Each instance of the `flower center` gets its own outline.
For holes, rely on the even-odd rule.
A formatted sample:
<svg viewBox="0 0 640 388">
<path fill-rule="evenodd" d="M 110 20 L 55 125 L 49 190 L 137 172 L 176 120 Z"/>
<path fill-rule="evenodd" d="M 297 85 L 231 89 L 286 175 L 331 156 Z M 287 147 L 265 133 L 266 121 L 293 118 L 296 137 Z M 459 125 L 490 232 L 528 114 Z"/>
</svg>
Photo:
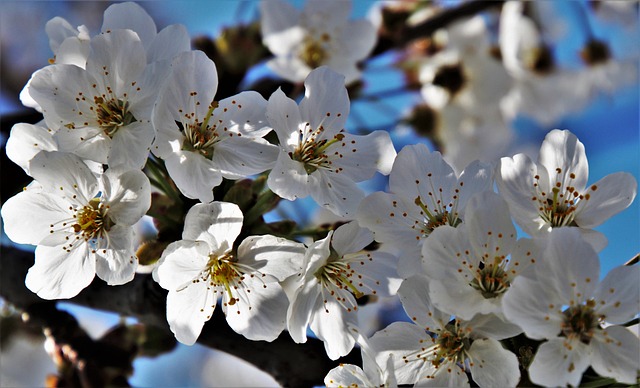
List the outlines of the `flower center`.
<svg viewBox="0 0 640 388">
<path fill-rule="evenodd" d="M 103 97 L 95 97 L 94 100 L 96 108 L 97 122 L 106 135 L 112 138 L 118 130 L 122 127 L 137 121 L 133 115 L 129 110 L 129 103 L 121 100 L 112 99 L 106 102 Z"/>
<path fill-rule="evenodd" d="M 335 135 L 333 139 L 324 139 L 316 142 L 314 135 L 301 142 L 297 149 L 293 152 L 289 153 L 290 158 L 303 164 L 306 172 L 310 174 L 314 172 L 319 168 L 329 168 L 331 164 L 325 151 L 332 145 L 343 140 L 344 135 L 339 133 Z M 319 131 L 321 132 L 322 128 Z"/>
<path fill-rule="evenodd" d="M 113 225 L 113 221 L 107 216 L 108 206 L 104 205 L 100 200 L 100 198 L 93 198 L 89 203 L 76 212 L 75 217 L 76 223 L 72 225 L 74 232 L 81 235 L 84 240 L 87 241 L 102 237 Z"/>
<path fill-rule="evenodd" d="M 329 59 L 329 54 L 325 46 L 330 41 L 330 37 L 327 33 L 323 33 L 319 40 L 318 40 L 310 36 L 305 37 L 302 50 L 299 54 L 299 58 L 308 66 L 313 69 L 319 67 Z"/>
<path fill-rule="evenodd" d="M 489 299 L 497 297 L 507 291 L 510 285 L 507 272 L 504 269 L 503 263 L 506 262 L 497 256 L 493 264 L 485 265 L 482 261 L 476 273 L 476 277 L 468 284 L 473 288 L 481 292 L 481 293 L 485 299 Z"/>
<path fill-rule="evenodd" d="M 183 131 L 185 138 L 182 145 L 182 150 L 200 153 L 204 157 L 211 160 L 213 156 L 215 145 L 219 140 L 219 135 L 216 124 L 210 126 L 209 123 L 214 111 L 218 106 L 218 102 L 214 101 L 206 115 L 202 123 L 200 123 L 196 120 L 195 122 L 184 125 L 180 122 L 176 122 L 180 130 Z"/>
<path fill-rule="evenodd" d="M 457 196 L 454 196 L 454 202 L 448 206 L 444 205 L 441 201 L 432 201 L 432 211 L 425 205 L 420 196 L 415 199 L 415 204 L 419 206 L 424 217 L 424 221 L 421 227 L 422 236 L 428 236 L 438 227 L 444 225 L 448 225 L 456 227 L 462 223 L 458 213 L 455 209 L 457 206 Z M 431 192 L 429 197 L 433 197 Z"/>
<path fill-rule="evenodd" d="M 244 272 L 236 265 L 234 257 L 230 254 L 226 254 L 219 257 L 211 254 L 206 268 L 201 275 L 203 281 L 208 281 L 212 287 L 223 287 L 227 292 L 229 299 L 228 305 L 233 305 L 241 299 L 233 296 L 233 292 L 238 288 L 237 283 L 241 282 L 244 278 Z"/>
<path fill-rule="evenodd" d="M 550 73 L 554 69 L 554 65 L 553 56 L 550 49 L 543 45 L 527 51 L 523 59 L 525 66 L 535 73 L 543 75 Z"/>
<path fill-rule="evenodd" d="M 365 295 L 356 288 L 353 282 L 353 276 L 357 274 L 351 267 L 350 263 L 341 261 L 339 255 L 332 249 L 327 264 L 318 269 L 314 275 L 319 280 L 321 284 L 327 288 L 335 287 L 341 290 L 347 290 L 354 294 L 357 299 Z"/>
<path fill-rule="evenodd" d="M 579 202 L 583 200 L 589 200 L 590 196 L 588 192 L 582 195 L 570 184 L 576 177 L 574 173 L 569 174 L 569 181 L 564 183 L 559 179 L 562 171 L 559 167 L 555 170 L 558 175 L 555 185 L 551 188 L 551 194 L 540 190 L 539 182 L 540 176 L 536 174 L 534 185 L 537 194 L 531 198 L 533 201 L 537 201 L 539 206 L 538 208 L 540 217 L 552 227 L 573 226 L 578 226 L 575 222 L 576 210 Z M 590 191 L 595 191 L 598 187 L 594 185 L 589 188 Z"/>
<path fill-rule="evenodd" d="M 444 361 L 463 363 L 466 358 L 466 351 L 470 346 L 470 341 L 463 333 L 456 320 L 453 322 L 446 325 L 445 328 L 439 331 L 436 341 L 436 351 L 431 361 L 433 365 L 437 367 Z"/>
<path fill-rule="evenodd" d="M 596 40 L 590 40 L 586 45 L 580 52 L 580 55 L 582 59 L 587 65 L 591 66 L 607 62 L 611 58 L 611 54 L 608 46 L 604 42 Z"/>
<path fill-rule="evenodd" d="M 562 324 L 562 334 L 568 338 L 577 338 L 583 343 L 588 344 L 593 336 L 595 329 L 599 328 L 598 322 L 599 320 L 594 311 L 595 302 L 592 298 L 583 305 L 572 306 L 563 312 L 564 317 L 564 321 Z"/>
<path fill-rule="evenodd" d="M 466 80 L 463 70 L 460 64 L 454 65 L 447 65 L 440 67 L 436 73 L 432 83 L 445 89 L 453 96 L 457 93 L 464 87 Z"/>
</svg>

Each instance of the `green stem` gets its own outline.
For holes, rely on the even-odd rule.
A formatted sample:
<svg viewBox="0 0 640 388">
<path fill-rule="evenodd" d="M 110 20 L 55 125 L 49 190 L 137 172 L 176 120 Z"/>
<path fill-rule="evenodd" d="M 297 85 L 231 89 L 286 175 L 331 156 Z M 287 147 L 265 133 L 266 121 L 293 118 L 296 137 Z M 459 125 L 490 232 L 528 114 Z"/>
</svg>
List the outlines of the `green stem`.
<svg viewBox="0 0 640 388">
<path fill-rule="evenodd" d="M 261 216 L 269 210 L 273 206 L 272 204 L 277 195 L 270 190 L 266 190 L 259 195 L 255 204 L 244 216 L 244 224 L 250 224 L 254 222 Z"/>
</svg>

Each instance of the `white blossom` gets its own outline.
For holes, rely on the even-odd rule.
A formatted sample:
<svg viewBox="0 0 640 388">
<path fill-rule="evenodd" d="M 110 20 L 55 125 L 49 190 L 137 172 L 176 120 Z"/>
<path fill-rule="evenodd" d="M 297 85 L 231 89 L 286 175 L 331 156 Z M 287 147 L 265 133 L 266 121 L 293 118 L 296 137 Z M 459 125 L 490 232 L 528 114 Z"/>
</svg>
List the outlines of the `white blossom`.
<svg viewBox="0 0 640 388">
<path fill-rule="evenodd" d="M 195 343 L 205 323 L 210 319 L 219 299 L 230 327 L 235 331 L 252 340 L 273 341 L 285 327 L 285 320 L 288 304 L 287 297 L 278 282 L 300 270 L 305 250 L 304 245 L 269 235 L 250 237 L 242 241 L 236 250 L 232 247 L 242 228 L 243 216 L 238 206 L 232 203 L 213 202 L 208 204 L 196 204 L 189 211 L 186 217 L 182 240 L 171 243 L 166 249 L 153 273 L 154 279 L 169 292 L 167 299 L 167 318 L 170 328 L 178 341 L 188 345 Z"/>
<path fill-rule="evenodd" d="M 267 117 L 278 137 L 280 150 L 277 161 L 268 178 L 268 187 L 280 197 L 290 200 L 311 196 L 321 206 L 340 216 L 352 216 L 365 194 L 355 183 L 369 179 L 378 171 L 388 175 L 396 153 L 388 133 L 383 131 L 375 131 L 365 136 L 353 135 L 345 132 L 345 126 L 350 107 L 349 100 L 342 76 L 324 66 L 311 72 L 305 82 L 306 93 L 299 106 L 279 89 L 270 97 L 267 108 Z"/>
<path fill-rule="evenodd" d="M 148 179 L 142 172 L 134 170 L 124 172 L 117 169 L 109 169 L 99 180 L 77 155 L 55 152 L 39 152 L 30 163 L 30 172 L 38 184 L 33 190 L 28 189 L 9 199 L 2 208 L 2 215 L 7 236 L 17 243 L 37 245 L 34 265 L 29 271 L 26 278 L 27 287 L 44 299 L 60 299 L 73 297 L 90 284 L 96 274 L 110 285 L 116 285 L 128 282 L 133 278 L 137 265 L 133 243 L 134 230 L 132 226 L 141 219 L 150 206 L 150 187 Z"/>
<path fill-rule="evenodd" d="M 503 301 L 504 312 L 509 320 L 519 325 L 530 339 L 547 340 L 539 347 L 529 371 L 531 381 L 542 386 L 570 385 L 578 386 L 584 371 L 590 366 L 600 375 L 613 378 L 622 383 L 633 384 L 637 382 L 640 350 L 640 340 L 632 332 L 621 326 L 615 325 L 627 322 L 640 312 L 640 266 L 624 266 L 613 268 L 600 282 L 600 264 L 597 254 L 575 229 L 560 228 L 554 230 L 544 241 L 543 262 L 536 266 L 535 277 L 520 277 L 514 281 Z"/>
<path fill-rule="evenodd" d="M 369 341 L 378 363 L 382 362 L 392 355 L 398 384 L 415 384 L 416 386 L 453 387 L 469 386 L 466 371 L 470 371 L 472 379 L 481 387 L 503 387 L 514 386 L 518 383 L 520 376 L 517 359 L 515 355 L 502 347 L 498 340 L 519 334 L 519 328 L 494 315 L 477 315 L 471 320 L 467 321 L 456 318 L 433 307 L 428 292 L 428 279 L 420 274 L 404 280 L 398 292 L 404 308 L 410 318 L 415 323 L 395 322 L 375 334 Z"/>
<path fill-rule="evenodd" d="M 287 327 L 292 338 L 296 343 L 307 342 L 307 325 L 323 343 L 330 359 L 336 359 L 349 353 L 354 346 L 355 340 L 347 330 L 349 325 L 357 326 L 357 315 L 358 305 L 356 299 L 368 295 L 388 296 L 395 293 L 399 284 L 399 279 L 394 273 L 398 261 L 394 256 L 384 252 L 363 250 L 373 241 L 371 233 L 367 230 L 358 226 L 354 221 L 340 227 L 323 239 L 315 242 L 308 248 L 305 259 L 306 266 L 298 281 L 291 282 L 286 286 L 291 303 L 287 313 Z"/>
<path fill-rule="evenodd" d="M 549 233 L 553 228 L 564 227 L 576 227 L 585 236 L 587 240 L 598 252 L 607 245 L 606 236 L 592 229 L 626 208 L 632 203 L 637 191 L 637 183 L 632 175 L 622 172 L 611 174 L 588 186 L 588 163 L 583 144 L 569 131 L 553 130 L 547 134 L 541 146 L 538 162 L 534 162 L 527 156 L 523 154 L 502 158 L 499 167 L 499 173 L 496 179 L 500 193 L 508 203 L 512 215 L 519 226 L 530 235 L 539 236 Z"/>
<path fill-rule="evenodd" d="M 360 71 L 356 66 L 358 61 L 365 59 L 375 45 L 377 37 L 375 27 L 367 20 L 348 20 L 351 9 L 351 1 L 317 0 L 307 0 L 302 13 L 286 2 L 279 0 L 261 1 L 260 7 L 263 42 L 275 56 L 266 64 L 280 76 L 293 82 L 302 82 L 313 69 L 325 65 L 344 76 L 343 82 L 350 83 L 360 78 Z"/>
<path fill-rule="evenodd" d="M 405 146 L 399 153 L 394 163 L 389 179 L 390 193 L 380 192 L 373 193 L 363 200 L 358 210 L 357 219 L 361 225 L 373 231 L 376 241 L 386 244 L 402 252 L 399 264 L 399 272 L 402 277 L 421 272 L 421 249 L 424 242 L 433 231 L 442 225 L 457 226 L 464 221 L 464 209 L 469 198 L 475 193 L 490 189 L 492 184 L 492 170 L 490 166 L 476 161 L 472 163 L 458 176 L 450 165 L 445 162 L 439 152 L 430 152 L 424 144 Z"/>
<path fill-rule="evenodd" d="M 465 223 L 456 228 L 450 227 L 437 228 L 425 242 L 422 251 L 425 274 L 430 278 L 429 287 L 430 298 L 438 309 L 466 320 L 472 319 L 476 314 L 502 314 L 502 298 L 515 278 L 536 262 L 536 255 L 530 240 L 524 239 L 517 241 L 516 230 L 512 222 L 506 202 L 496 194 L 490 191 L 475 194 L 469 201 L 465 210 Z"/>
<path fill-rule="evenodd" d="M 238 179 L 262 172 L 273 167 L 279 150 L 261 137 L 271 130 L 266 123 L 266 100 L 256 92 L 249 91 L 218 101 L 214 100 L 218 84 L 216 65 L 201 51 L 184 52 L 175 58 L 171 66 L 171 71 L 153 112 L 153 122 L 157 135 L 152 147 L 154 155 L 164 159 L 169 174 L 183 194 L 189 198 L 196 198 L 203 202 L 213 201 L 212 189 L 220 184 L 223 178 Z"/>
</svg>

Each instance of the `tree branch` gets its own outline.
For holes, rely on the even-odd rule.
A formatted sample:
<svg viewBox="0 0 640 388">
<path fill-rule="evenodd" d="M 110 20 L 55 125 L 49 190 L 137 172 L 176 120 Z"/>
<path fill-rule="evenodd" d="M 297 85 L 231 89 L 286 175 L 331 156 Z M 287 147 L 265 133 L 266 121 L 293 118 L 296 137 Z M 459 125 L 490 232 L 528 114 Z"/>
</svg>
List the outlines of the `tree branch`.
<svg viewBox="0 0 640 388">
<path fill-rule="evenodd" d="M 330 369 L 341 363 L 361 364 L 361 358 L 357 349 L 338 361 L 331 361 L 326 355 L 323 342 L 310 338 L 306 344 L 295 344 L 285 331 L 275 341 L 271 342 L 249 340 L 230 329 L 221 310 L 217 309 L 210 321 L 206 323 L 198 340 L 200 344 L 232 354 L 249 362 L 272 376 L 283 386 L 298 387 L 309 387 L 322 384 L 323 379 Z M 141 322 L 151 324 L 169 331 L 165 315 L 166 293 L 149 275 L 138 274 L 133 281 L 121 286 L 109 286 L 97 277 L 90 286 L 68 302 L 87 307 L 114 312 L 120 314 L 137 318 Z M 27 289 L 23 283 L 27 272 L 34 262 L 33 254 L 13 248 L 3 246 L 0 258 L 0 295 L 18 308 L 24 309 L 43 301 L 38 296 Z"/>
</svg>

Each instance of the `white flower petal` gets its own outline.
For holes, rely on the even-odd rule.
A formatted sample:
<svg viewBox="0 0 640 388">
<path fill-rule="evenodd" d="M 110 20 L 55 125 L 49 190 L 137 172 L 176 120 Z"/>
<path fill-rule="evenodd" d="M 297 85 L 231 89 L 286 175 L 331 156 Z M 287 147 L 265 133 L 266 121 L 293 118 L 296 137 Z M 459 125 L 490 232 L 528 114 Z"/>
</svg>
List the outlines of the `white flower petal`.
<svg viewBox="0 0 640 388">
<path fill-rule="evenodd" d="M 18 123 L 12 127 L 10 134 L 5 146 L 7 157 L 13 162 L 18 165 L 28 174 L 30 173 L 28 166 L 30 162 L 37 153 L 41 151 L 56 151 L 58 148 L 57 142 L 53 139 L 52 132 L 45 127 L 38 125 L 33 125 L 25 123 Z"/>
<path fill-rule="evenodd" d="M 474 252 L 477 256 L 484 257 L 491 262 L 491 258 L 504 256 L 503 260 L 514 251 L 517 238 L 516 235 L 516 230 L 512 222 L 507 203 L 498 195 L 490 190 L 475 194 L 469 201 L 465 210 L 465 222 L 467 226 L 466 230 Z"/>
<path fill-rule="evenodd" d="M 238 248 L 238 260 L 243 264 L 263 273 L 275 276 L 278 280 L 282 280 L 303 270 L 304 259 L 306 248 L 304 244 L 278 237 L 269 235 L 262 236 L 253 236 L 245 238 Z"/>
<path fill-rule="evenodd" d="M 573 341 L 568 345 L 565 338 L 556 338 L 540 345 L 532 363 L 529 368 L 529 372 L 530 380 L 536 384 L 544 386 L 551 387 L 571 385 L 577 387 L 581 379 L 583 373 L 589 365 L 590 361 L 589 352 L 587 346 L 579 341 Z"/>
<path fill-rule="evenodd" d="M 382 330 L 374 334 L 369 340 L 370 345 L 375 354 L 375 358 L 378 365 L 385 363 L 390 355 L 393 355 L 393 363 L 395 372 L 395 376 L 398 384 L 413 384 L 424 376 L 433 374 L 434 370 L 432 364 L 416 358 L 416 350 L 429 347 L 435 343 L 424 330 L 416 325 L 405 322 L 394 322 Z"/>
<path fill-rule="evenodd" d="M 108 185 L 105 185 L 105 192 L 102 193 L 109 203 L 109 217 L 117 224 L 132 225 L 139 221 L 145 215 L 151 204 L 151 196 L 149 180 L 145 174 L 138 170 L 132 170 L 124 172 L 109 168 L 102 177 L 108 180 Z"/>
<path fill-rule="evenodd" d="M 637 315 L 640 304 L 640 284 L 637 279 L 640 279 L 640 267 L 636 265 L 631 266 L 619 266 L 610 270 L 605 277 L 598 285 L 593 295 L 596 303 L 596 309 L 598 316 L 602 316 L 606 322 L 622 324 L 627 322 Z"/>
<path fill-rule="evenodd" d="M 146 163 L 155 134 L 150 122 L 135 122 L 122 127 L 114 134 L 111 144 L 111 149 L 108 156 L 108 163 L 110 167 L 122 166 L 129 169 L 141 169 Z"/>
<path fill-rule="evenodd" d="M 434 307 L 430 298 L 429 287 L 429 279 L 424 275 L 416 275 L 404 280 L 398 291 L 403 307 L 410 319 L 427 330 L 434 331 L 446 325 L 450 318 L 450 314 L 444 313 L 438 310 Z"/>
<path fill-rule="evenodd" d="M 470 366 L 471 374 L 473 379 L 479 386 L 486 387 L 515 387 L 520 379 L 519 364 L 515 354 L 503 348 L 501 344 L 497 340 L 491 339 L 478 339 L 473 342 L 469 350 Z"/>
<path fill-rule="evenodd" d="M 95 276 L 96 266 L 95 258 L 89 252 L 87 244 L 82 243 L 69 253 L 60 246 L 53 247 L 37 246 L 35 253 L 36 260 L 34 266 L 29 269 L 25 281 L 26 287 L 43 299 L 68 299 L 75 296 L 90 284 Z"/>
<path fill-rule="evenodd" d="M 267 182 L 268 187 L 276 194 L 281 197 L 292 201 L 298 198 L 304 198 L 308 196 L 311 189 L 309 182 L 309 176 L 305 170 L 303 164 L 297 161 L 293 161 L 285 151 L 281 150 L 279 154 L 275 165 L 269 175 Z"/>
<path fill-rule="evenodd" d="M 346 38 L 342 42 L 342 49 L 344 54 L 349 56 L 349 58 L 353 58 L 352 62 L 366 58 L 374 47 L 376 43 L 377 39 L 375 28 L 369 20 L 351 20 L 342 30 L 342 35 Z"/>
<path fill-rule="evenodd" d="M 330 173 L 319 170 L 310 175 L 311 197 L 321 206 L 331 211 L 335 214 L 344 217 L 354 217 L 358 206 L 364 197 L 364 192 L 351 180 L 343 174 Z"/>
<path fill-rule="evenodd" d="M 268 126 L 266 113 L 267 105 L 267 101 L 258 93 L 254 91 L 246 91 L 221 100 L 218 107 L 214 112 L 214 119 L 219 116 L 222 123 L 216 125 L 223 126 L 234 132 L 240 132 L 243 136 L 253 138 L 262 137 L 273 129 Z"/>
<path fill-rule="evenodd" d="M 309 326 L 316 336 L 324 342 L 325 348 L 327 355 L 330 359 L 335 360 L 349 353 L 353 348 L 355 344 L 355 339 L 349 334 L 347 329 L 349 324 L 355 325 L 357 322 L 357 315 L 354 311 L 350 312 L 346 310 L 333 298 L 329 298 L 323 303 L 322 299 L 318 297 L 316 304 L 314 313 Z"/>
<path fill-rule="evenodd" d="M 311 128 L 316 129 L 322 126 L 324 129 L 324 137 L 331 138 L 340 131 L 344 129 L 350 109 L 349 99 L 344 81 L 344 77 L 325 66 L 316 69 L 309 73 L 305 81 L 305 96 L 299 106 L 301 117 L 309 123 Z"/>
<path fill-rule="evenodd" d="M 53 135 L 58 144 L 59 151 L 72 153 L 84 159 L 93 161 L 102 164 L 107 164 L 108 162 L 112 141 L 102 130 L 94 127 L 89 127 L 69 129 L 62 127 Z"/>
<path fill-rule="evenodd" d="M 585 151 L 584 146 L 575 135 L 566 130 L 553 130 L 547 134 L 540 148 L 539 163 L 545 167 L 549 173 L 550 177 L 554 177 L 565 186 L 569 184 L 574 187 L 580 193 L 585 186 L 588 178 L 588 164 Z M 575 174 L 574 178 L 569 177 L 570 174 Z"/>
<path fill-rule="evenodd" d="M 211 161 L 224 177 L 228 179 L 238 179 L 247 177 L 267 170 L 273 168 L 279 154 L 277 146 L 273 145 L 262 139 L 252 139 L 242 136 L 243 137 L 234 136 L 236 137 L 226 139 L 216 144 Z"/>
<path fill-rule="evenodd" d="M 640 359 L 640 339 L 626 328 L 619 326 L 611 326 L 604 329 L 604 333 L 594 336 L 590 344 L 592 349 L 591 358 L 591 366 L 599 375 L 614 378 L 617 382 L 625 384 L 633 384 L 637 383 L 638 373 L 638 367 Z"/>
<path fill-rule="evenodd" d="M 178 291 L 171 290 L 168 294 L 167 299 L 167 318 L 171 331 L 174 333 L 177 340 L 187 345 L 191 345 L 195 343 L 201 332 L 205 322 L 209 320 L 215 308 L 217 302 L 216 297 L 212 290 L 208 289 L 208 284 L 204 282 L 190 284 L 185 288 L 183 288 Z"/>
<path fill-rule="evenodd" d="M 589 198 L 585 198 L 580 201 L 576 213 L 575 221 L 580 227 L 587 228 L 592 228 L 597 226 L 628 207 L 633 201 L 637 193 L 637 183 L 635 179 L 631 174 L 623 172 L 619 172 L 606 176 L 591 186 L 587 191 Z"/>
<path fill-rule="evenodd" d="M 78 157 L 72 154 L 60 152 L 41 152 L 34 157 L 30 165 L 30 169 L 33 177 L 44 187 L 51 190 L 55 190 L 57 194 L 66 198 L 69 202 L 84 205 L 94 198 L 98 192 L 98 183 L 96 178 L 86 164 Z"/>
<path fill-rule="evenodd" d="M 61 238 L 56 237 L 56 241 L 51 241 L 50 236 L 57 233 L 51 233 L 52 230 L 58 229 L 67 230 L 59 225 L 60 221 L 72 219 L 73 212 L 69 210 L 69 202 L 58 196 L 47 193 L 24 191 L 8 199 L 1 208 L 2 218 L 6 235 L 14 242 L 20 244 L 30 244 L 35 245 L 42 244 L 44 239 L 49 239 L 48 245 L 60 245 L 64 243 L 60 238 L 64 239 L 64 233 Z"/>
<path fill-rule="evenodd" d="M 96 275 L 110 285 L 119 285 L 127 283 L 133 279 L 138 265 L 138 261 L 133 250 L 132 242 L 133 236 L 133 229 L 128 226 L 115 225 L 109 232 L 109 236 L 110 242 L 109 249 L 96 251 Z M 123 248 L 117 248 L 118 244 Z"/>
<path fill-rule="evenodd" d="M 110 30 L 125 29 L 129 29 L 135 31 L 147 48 L 156 36 L 157 29 L 152 17 L 138 4 L 131 2 L 124 3 L 114 4 L 108 7 L 104 12 L 103 21 L 101 32 L 106 32 Z"/>
<path fill-rule="evenodd" d="M 391 171 L 396 155 L 394 147 L 388 133 L 384 131 L 376 131 L 364 136 L 345 134 L 342 143 L 346 145 L 339 151 L 344 157 L 332 159 L 334 167 L 344 167 L 343 173 L 353 180 L 357 182 L 363 181 L 369 179 L 379 170 L 382 174 L 388 175 Z M 332 149 L 327 150 L 330 155 Z"/>
<path fill-rule="evenodd" d="M 271 96 L 268 101 L 266 113 L 269 123 L 277 135 L 281 146 L 289 151 L 293 151 L 298 144 L 298 132 L 299 126 L 302 122 L 299 109 L 296 103 L 285 95 L 283 91 L 279 87 Z"/>
<path fill-rule="evenodd" d="M 244 284 L 248 289 L 245 295 L 247 303 L 241 295 L 234 305 L 222 304 L 229 324 L 233 330 L 251 340 L 256 340 L 272 341 L 276 339 L 286 326 L 286 314 L 288 306 L 288 300 L 283 290 L 275 278 L 270 276 L 262 277 L 257 273 L 255 277 L 245 274 Z M 236 293 L 243 292 L 237 289 Z"/>
<path fill-rule="evenodd" d="M 206 204 L 197 204 L 192 207 L 187 214 L 185 220 L 185 225 L 182 236 L 184 240 L 200 241 L 204 241 L 208 243 L 211 248 L 211 252 L 215 252 L 221 250 L 224 252 L 229 251 L 232 247 L 233 243 L 240 233 L 243 222 L 243 214 L 237 204 L 225 202 L 214 202 Z"/>
<path fill-rule="evenodd" d="M 304 283 L 296 291 L 287 311 L 287 328 L 293 340 L 297 343 L 304 343 L 307 339 L 306 331 L 313 314 L 318 301 L 321 305 L 320 294 L 320 289 L 317 279 L 314 278 L 309 281 Z M 323 310 L 318 313 L 324 313 Z"/>
<path fill-rule="evenodd" d="M 274 0 L 270 1 L 264 1 L 260 2 L 261 23 L 261 28 L 262 36 L 266 37 L 276 32 L 282 31 L 294 26 L 298 19 L 300 12 L 291 4 L 281 0 Z M 274 54 L 280 54 L 277 50 L 275 51 L 270 48 Z"/>
<path fill-rule="evenodd" d="M 201 155 L 190 151 L 181 151 L 173 154 L 165 159 L 165 165 L 170 176 L 180 190 L 187 198 L 198 199 L 203 203 L 207 203 L 213 201 L 213 188 L 222 183 L 222 176 L 210 160 L 206 159 Z"/>
<path fill-rule="evenodd" d="M 352 253 L 360 251 L 373 242 L 373 235 L 368 229 L 360 227 L 357 222 L 350 222 L 337 228 L 332 237 L 331 246 L 335 249 L 337 253 L 343 255 L 348 253 Z"/>
<path fill-rule="evenodd" d="M 545 284 L 536 279 L 532 279 L 521 276 L 514 280 L 509 289 L 505 294 L 502 301 L 503 312 L 508 319 L 522 328 L 528 337 L 535 339 L 554 338 L 560 333 L 564 318 L 561 305 L 555 306 L 551 309 L 549 305 L 555 303 L 558 299 L 552 290 Z"/>
<path fill-rule="evenodd" d="M 163 60 L 170 60 L 181 52 L 185 52 L 190 50 L 190 38 L 185 26 L 178 24 L 172 24 L 162 29 L 154 38 L 150 45 L 147 46 L 147 62 L 150 63 Z"/>
<path fill-rule="evenodd" d="M 348 364 L 340 364 L 340 365 L 330 370 L 324 379 L 324 383 L 326 387 L 330 388 L 355 387 L 371 387 L 373 385 L 364 372 L 359 366 Z"/>
<path fill-rule="evenodd" d="M 193 282 L 206 266 L 209 259 L 210 248 L 205 242 L 199 241 L 191 241 L 181 240 L 169 244 L 163 253 L 153 273 L 154 280 L 159 283 L 161 287 L 170 291 L 176 291 Z"/>
</svg>

